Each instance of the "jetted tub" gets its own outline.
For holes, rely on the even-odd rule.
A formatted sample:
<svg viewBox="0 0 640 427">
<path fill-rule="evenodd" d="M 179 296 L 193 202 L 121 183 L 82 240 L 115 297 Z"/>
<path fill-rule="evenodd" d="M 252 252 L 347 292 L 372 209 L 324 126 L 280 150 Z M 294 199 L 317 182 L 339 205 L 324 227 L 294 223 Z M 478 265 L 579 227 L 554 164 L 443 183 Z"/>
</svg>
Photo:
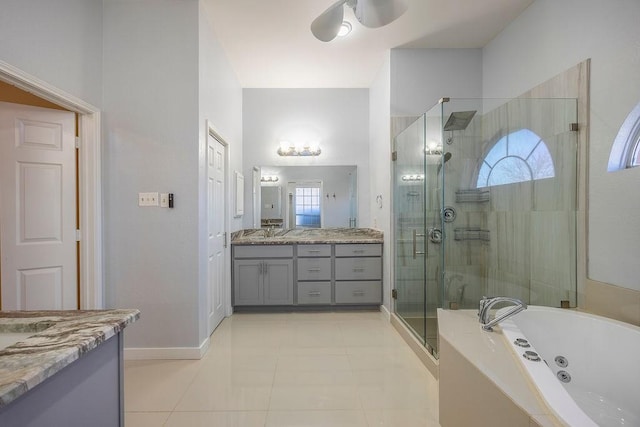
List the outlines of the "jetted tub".
<svg viewBox="0 0 640 427">
<path fill-rule="evenodd" d="M 532 306 L 526 310 L 500 323 L 503 333 L 547 404 L 562 422 L 573 427 L 601 426 L 605 427 L 622 426 L 640 426 L 640 328 L 626 323 L 572 310 Z M 536 353 L 540 359 L 536 361 Z"/>
</svg>

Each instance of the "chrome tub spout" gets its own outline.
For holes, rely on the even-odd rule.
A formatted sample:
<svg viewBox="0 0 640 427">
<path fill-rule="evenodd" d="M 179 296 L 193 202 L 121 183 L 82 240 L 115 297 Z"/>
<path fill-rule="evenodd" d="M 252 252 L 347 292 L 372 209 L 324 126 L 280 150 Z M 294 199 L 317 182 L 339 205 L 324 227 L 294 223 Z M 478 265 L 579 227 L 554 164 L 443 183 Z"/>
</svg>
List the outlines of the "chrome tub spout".
<svg viewBox="0 0 640 427">
<path fill-rule="evenodd" d="M 493 326 L 506 319 L 528 308 L 527 305 L 519 299 L 497 296 L 499 297 L 484 297 L 480 300 L 478 316 L 483 329 L 487 331 L 493 331 Z M 491 308 L 496 304 L 505 302 L 513 305 L 512 308 L 491 320 L 489 320 Z"/>
</svg>

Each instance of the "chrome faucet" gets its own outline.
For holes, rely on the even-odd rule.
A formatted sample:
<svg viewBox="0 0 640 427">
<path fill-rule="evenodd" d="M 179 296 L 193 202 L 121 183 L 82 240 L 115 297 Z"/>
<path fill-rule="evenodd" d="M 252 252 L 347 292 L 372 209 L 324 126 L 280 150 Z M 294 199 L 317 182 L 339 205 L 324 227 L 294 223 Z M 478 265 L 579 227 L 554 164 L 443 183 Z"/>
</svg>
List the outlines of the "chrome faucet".
<svg viewBox="0 0 640 427">
<path fill-rule="evenodd" d="M 264 234 L 265 238 L 267 238 L 274 237 L 276 234 L 275 228 L 272 226 L 271 226 L 266 229 L 265 230 Z"/>
<path fill-rule="evenodd" d="M 483 330 L 489 331 L 493 331 L 493 326 L 506 319 L 528 308 L 527 305 L 519 299 L 497 296 L 499 297 L 484 297 L 480 300 L 478 316 Z M 490 321 L 489 320 L 491 307 L 492 308 L 496 304 L 506 302 L 513 304 L 512 308 L 499 316 Z"/>
</svg>

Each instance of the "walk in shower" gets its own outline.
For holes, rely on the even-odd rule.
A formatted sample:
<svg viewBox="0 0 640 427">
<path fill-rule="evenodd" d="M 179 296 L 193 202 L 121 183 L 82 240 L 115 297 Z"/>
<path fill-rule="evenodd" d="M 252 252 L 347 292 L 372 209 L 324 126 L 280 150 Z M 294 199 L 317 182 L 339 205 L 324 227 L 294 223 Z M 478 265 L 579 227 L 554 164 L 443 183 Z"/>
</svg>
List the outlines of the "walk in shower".
<svg viewBox="0 0 640 427">
<path fill-rule="evenodd" d="M 437 309 L 476 309 L 482 296 L 502 295 L 517 298 L 529 304 L 549 306 L 576 305 L 577 164 L 577 101 L 573 99 L 449 99 L 445 98 L 394 137 L 394 238 L 395 312 L 434 356 L 438 354 L 437 331 Z"/>
</svg>

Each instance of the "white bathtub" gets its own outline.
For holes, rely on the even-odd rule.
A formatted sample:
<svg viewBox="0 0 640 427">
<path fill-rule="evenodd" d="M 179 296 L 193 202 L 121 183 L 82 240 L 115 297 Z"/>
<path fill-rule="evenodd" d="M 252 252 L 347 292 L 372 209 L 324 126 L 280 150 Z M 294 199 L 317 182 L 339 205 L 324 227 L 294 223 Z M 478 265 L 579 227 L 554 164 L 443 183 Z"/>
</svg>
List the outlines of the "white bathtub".
<svg viewBox="0 0 640 427">
<path fill-rule="evenodd" d="M 628 324 L 597 316 L 571 310 L 532 306 L 526 310 L 501 323 L 503 333 L 549 407 L 563 423 L 572 427 L 605 426 L 640 426 L 640 328 Z M 522 355 L 527 351 L 532 351 L 540 355 L 542 361 L 529 361 Z M 532 347 L 526 348 L 515 345 L 514 341 L 519 338 L 526 339 Z M 571 378 L 569 382 L 561 382 L 558 378 L 559 371 L 567 372 Z M 562 360 L 555 361 L 558 356 L 564 357 L 568 364 L 562 368 Z"/>
</svg>

